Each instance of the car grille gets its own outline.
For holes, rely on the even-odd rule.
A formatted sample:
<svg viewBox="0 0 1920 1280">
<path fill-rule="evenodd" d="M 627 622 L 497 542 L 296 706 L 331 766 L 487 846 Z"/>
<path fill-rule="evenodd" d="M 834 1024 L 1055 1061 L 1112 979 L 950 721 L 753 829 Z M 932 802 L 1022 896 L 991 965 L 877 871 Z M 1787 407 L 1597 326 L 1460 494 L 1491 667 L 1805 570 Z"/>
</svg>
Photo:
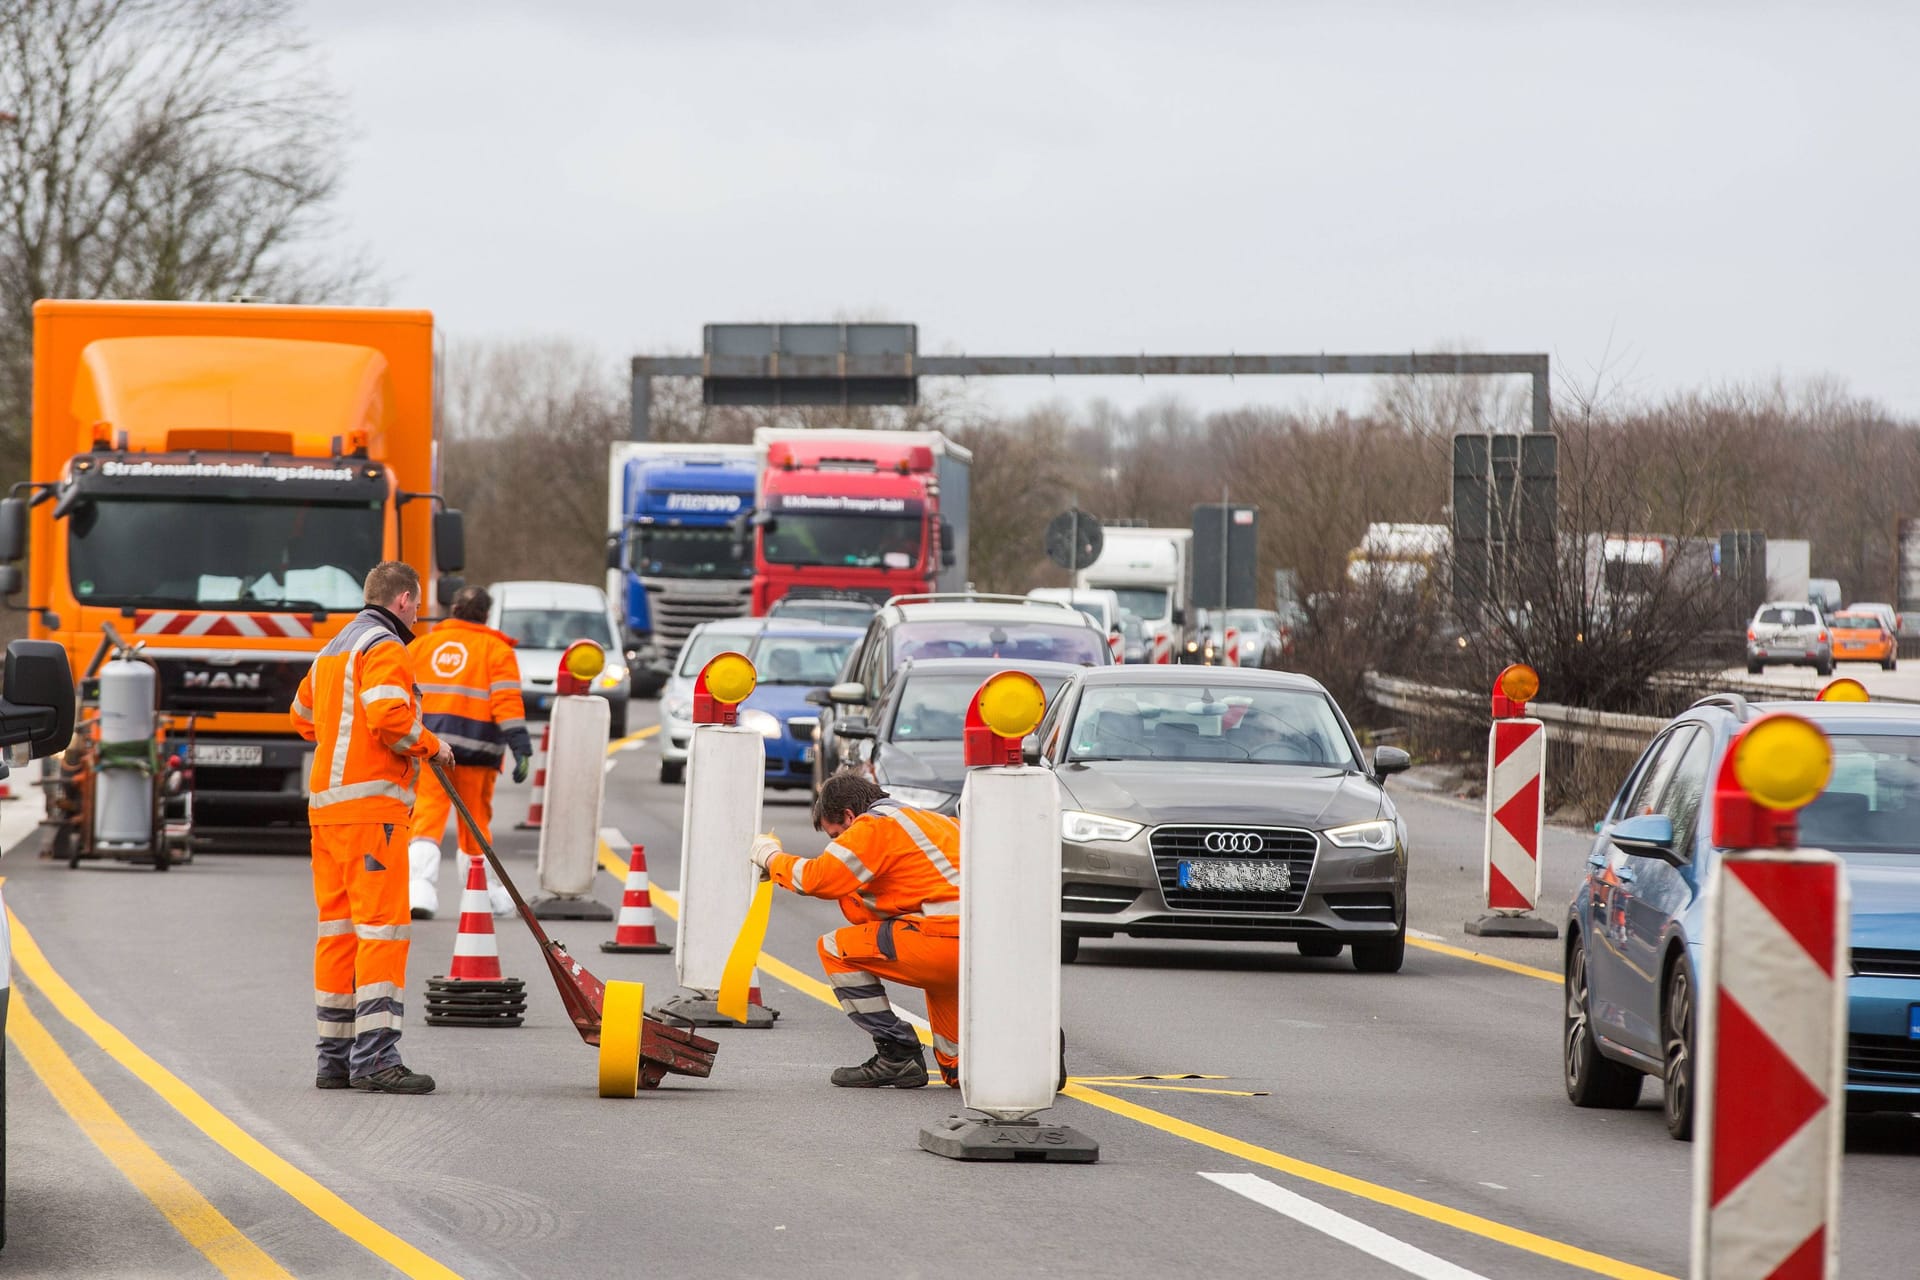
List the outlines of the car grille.
<svg viewBox="0 0 1920 1280">
<path fill-rule="evenodd" d="M 1848 1037 L 1848 1071 L 1850 1077 L 1898 1078 L 1904 1083 L 1920 1082 L 1920 1043 L 1904 1037 L 1853 1034 Z"/>
<path fill-rule="evenodd" d="M 1394 895 L 1390 892 L 1351 892 L 1324 895 L 1325 903 L 1342 919 L 1356 921 L 1377 921 L 1390 923 L 1394 920 L 1395 912 Z"/>
<path fill-rule="evenodd" d="M 813 742 L 817 725 L 817 718 L 795 718 L 788 721 L 788 735 L 795 740 L 805 742 Z"/>
<path fill-rule="evenodd" d="M 1220 825 L 1197 826 L 1165 826 L 1155 830 L 1149 840 L 1161 888 L 1168 905 L 1179 910 L 1276 913 L 1297 911 L 1305 895 L 1317 852 L 1317 837 L 1310 831 L 1288 828 Z M 1281 860 L 1289 864 L 1290 887 L 1281 894 L 1238 894 L 1189 890 L 1179 888 L 1179 863 L 1184 860 L 1204 860 L 1213 858 L 1228 860 Z M 1252 834 L 1260 838 L 1260 847 L 1246 852 L 1214 853 L 1206 848 L 1208 836 L 1227 832 Z"/>
<path fill-rule="evenodd" d="M 1864 976 L 1911 977 L 1920 975 L 1920 951 L 1855 948 L 1851 954 L 1854 973 Z"/>
<path fill-rule="evenodd" d="M 1140 889 L 1128 886 L 1085 883 L 1068 883 L 1062 886 L 1062 911 L 1089 914 L 1110 914 L 1122 911 L 1138 898 Z"/>
</svg>

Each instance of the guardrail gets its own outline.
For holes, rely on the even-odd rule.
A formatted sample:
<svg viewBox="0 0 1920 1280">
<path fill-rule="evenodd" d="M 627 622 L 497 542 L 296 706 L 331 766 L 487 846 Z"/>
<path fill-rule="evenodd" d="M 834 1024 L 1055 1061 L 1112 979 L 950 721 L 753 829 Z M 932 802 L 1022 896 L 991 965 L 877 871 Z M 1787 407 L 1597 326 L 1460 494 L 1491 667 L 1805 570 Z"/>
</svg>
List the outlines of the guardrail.
<svg viewBox="0 0 1920 1280">
<path fill-rule="evenodd" d="M 1578 745 L 1609 751 L 1638 752 L 1667 721 L 1665 717 L 1602 712 L 1556 704 L 1529 702 L 1526 714 L 1560 730 L 1562 736 L 1578 740 Z M 1489 697 L 1485 694 L 1436 686 L 1367 671 L 1363 678 L 1368 699 L 1387 709 L 1420 716 L 1432 716 L 1484 724 L 1489 717 Z"/>
</svg>

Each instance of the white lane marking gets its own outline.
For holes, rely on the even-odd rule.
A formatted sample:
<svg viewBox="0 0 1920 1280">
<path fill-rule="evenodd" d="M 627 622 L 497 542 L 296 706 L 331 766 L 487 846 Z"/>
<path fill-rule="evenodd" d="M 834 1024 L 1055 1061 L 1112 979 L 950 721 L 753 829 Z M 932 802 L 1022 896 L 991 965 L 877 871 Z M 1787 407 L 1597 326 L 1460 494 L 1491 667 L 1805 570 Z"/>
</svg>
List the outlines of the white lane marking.
<svg viewBox="0 0 1920 1280">
<path fill-rule="evenodd" d="M 1199 1173 L 1201 1177 L 1289 1217 L 1423 1280 L 1486 1280 L 1477 1273 L 1473 1273 L 1250 1173 Z"/>
<path fill-rule="evenodd" d="M 1440 935 L 1410 927 L 1406 930 L 1409 936 L 1428 941 L 1445 941 L 1445 939 Z"/>
<path fill-rule="evenodd" d="M 603 769 L 603 773 L 611 773 L 616 766 L 617 760 L 609 758 L 605 763 Z"/>
<path fill-rule="evenodd" d="M 1503 1185 L 1489 1181 L 1481 1181 L 1477 1184 L 1495 1190 L 1505 1191 L 1511 1189 Z"/>
</svg>

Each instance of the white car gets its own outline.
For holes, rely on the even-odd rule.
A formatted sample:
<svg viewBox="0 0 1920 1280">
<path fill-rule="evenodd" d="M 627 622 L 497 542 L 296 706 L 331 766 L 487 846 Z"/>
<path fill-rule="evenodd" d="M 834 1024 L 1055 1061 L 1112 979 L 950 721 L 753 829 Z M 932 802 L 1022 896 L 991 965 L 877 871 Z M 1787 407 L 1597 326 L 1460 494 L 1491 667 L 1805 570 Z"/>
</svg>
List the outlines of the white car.
<svg viewBox="0 0 1920 1280">
<path fill-rule="evenodd" d="M 607 651 L 607 665 L 592 683 L 591 693 L 606 698 L 610 705 L 610 734 L 614 739 L 626 736 L 631 683 L 618 642 L 618 626 L 604 590 L 596 586 L 558 581 L 515 580 L 492 583 L 487 589 L 493 601 L 487 624 L 516 640 L 516 657 L 521 670 L 523 699 L 529 720 L 549 718 L 556 692 L 560 656 L 569 645 L 584 638 L 600 645 Z"/>
</svg>

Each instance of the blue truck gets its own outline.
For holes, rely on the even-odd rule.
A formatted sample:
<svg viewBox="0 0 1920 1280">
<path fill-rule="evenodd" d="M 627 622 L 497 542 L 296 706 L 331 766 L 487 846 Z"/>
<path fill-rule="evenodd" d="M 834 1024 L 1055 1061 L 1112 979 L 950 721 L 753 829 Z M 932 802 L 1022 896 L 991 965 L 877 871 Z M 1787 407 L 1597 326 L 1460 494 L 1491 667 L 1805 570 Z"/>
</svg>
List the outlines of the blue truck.
<svg viewBox="0 0 1920 1280">
<path fill-rule="evenodd" d="M 635 697 L 653 697 L 666 678 L 689 631 L 702 623 L 749 613 L 753 560 L 741 554 L 735 522 L 752 511 L 758 466 L 753 446 L 621 442 L 612 445 L 609 472 L 608 596 L 620 620 Z"/>
</svg>

